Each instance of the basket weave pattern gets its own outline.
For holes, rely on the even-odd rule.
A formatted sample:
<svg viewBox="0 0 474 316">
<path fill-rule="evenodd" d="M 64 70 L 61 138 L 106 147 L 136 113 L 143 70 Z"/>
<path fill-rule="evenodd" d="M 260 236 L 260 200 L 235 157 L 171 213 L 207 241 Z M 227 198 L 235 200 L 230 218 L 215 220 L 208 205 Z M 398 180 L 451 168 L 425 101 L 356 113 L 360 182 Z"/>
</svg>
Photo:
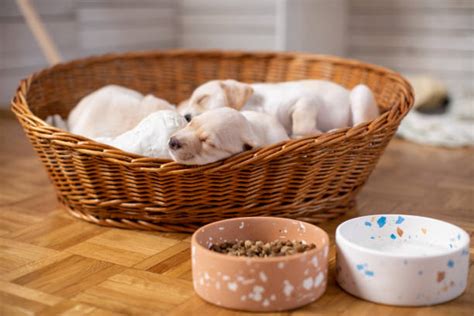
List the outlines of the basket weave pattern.
<svg viewBox="0 0 474 316">
<path fill-rule="evenodd" d="M 180 51 L 133 53 L 95 57 L 58 65 L 35 74 L 22 81 L 12 102 L 12 108 L 45 167 L 56 189 L 58 198 L 72 215 L 97 224 L 126 228 L 151 229 L 170 231 L 191 232 L 202 224 L 228 217 L 267 215 L 297 218 L 316 223 L 339 216 L 354 206 L 355 196 L 367 179 L 403 117 L 407 114 L 413 102 L 412 89 L 404 79 L 390 70 L 356 61 L 326 56 L 295 53 Z M 121 151 L 48 125 L 43 121 L 47 115 L 58 113 L 65 117 L 83 96 L 107 84 L 118 84 L 146 93 L 151 93 L 175 103 L 187 98 L 198 85 L 215 78 L 226 79 L 230 78 L 246 82 L 274 82 L 303 79 L 329 79 L 350 88 L 363 82 L 373 90 L 383 114 L 375 120 L 352 128 L 341 129 L 315 137 L 293 140 L 240 154 L 219 162 L 197 167 L 184 166 L 168 160 L 143 157 Z"/>
</svg>

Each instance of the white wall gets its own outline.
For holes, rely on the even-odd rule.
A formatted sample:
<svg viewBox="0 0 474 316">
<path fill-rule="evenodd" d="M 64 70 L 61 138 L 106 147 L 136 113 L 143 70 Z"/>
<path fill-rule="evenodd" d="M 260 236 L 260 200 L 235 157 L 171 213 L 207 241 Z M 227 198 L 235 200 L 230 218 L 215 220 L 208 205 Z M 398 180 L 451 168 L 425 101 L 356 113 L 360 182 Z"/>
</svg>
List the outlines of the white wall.
<svg viewBox="0 0 474 316">
<path fill-rule="evenodd" d="M 180 0 L 180 46 L 186 48 L 208 48 L 272 50 L 293 50 L 343 55 L 345 51 L 346 16 L 347 12 L 346 0 L 216 0 Z M 329 24 L 333 25 L 329 31 L 325 26 Z"/>
<path fill-rule="evenodd" d="M 465 94 L 474 91 L 474 0 L 350 0 L 349 26 L 349 56 L 393 68 L 404 73 L 423 73 L 433 75 L 447 83 L 452 93 L 457 94 Z"/>
<path fill-rule="evenodd" d="M 298 1 L 290 0 L 280 1 L 279 12 L 282 21 L 277 25 L 281 26 L 281 39 L 279 47 L 282 50 L 288 50 L 312 52 L 317 52 L 321 54 L 344 55 L 347 53 L 347 35 L 348 5 L 346 0 L 300 0 Z"/>
<path fill-rule="evenodd" d="M 271 49 L 275 47 L 276 43 L 276 5 L 278 1 L 272 0 L 229 0 L 225 1 L 219 0 L 180 0 L 180 14 L 179 18 L 180 28 L 179 43 L 181 47 L 188 48 L 199 48 L 203 49 L 210 48 L 235 49 Z"/>
<path fill-rule="evenodd" d="M 131 1 L 123 0 L 79 0 L 77 9 L 78 41 L 82 55 L 87 55 L 110 52 L 138 50 L 157 48 L 172 48 L 177 46 L 177 2 L 173 0 L 135 0 Z"/>
</svg>

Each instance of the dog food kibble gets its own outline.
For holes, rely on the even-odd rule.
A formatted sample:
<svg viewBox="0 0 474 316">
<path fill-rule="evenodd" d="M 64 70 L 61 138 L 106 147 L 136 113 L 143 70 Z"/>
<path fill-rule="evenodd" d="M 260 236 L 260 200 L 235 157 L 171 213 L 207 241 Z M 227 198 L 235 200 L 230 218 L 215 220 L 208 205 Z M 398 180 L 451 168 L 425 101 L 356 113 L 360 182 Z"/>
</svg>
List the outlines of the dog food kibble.
<svg viewBox="0 0 474 316">
<path fill-rule="evenodd" d="M 265 243 L 262 241 L 256 241 L 247 240 L 243 241 L 225 242 L 211 245 L 209 249 L 216 252 L 224 254 L 236 256 L 257 257 L 272 257 L 285 256 L 304 252 L 316 248 L 315 243 L 307 244 L 305 242 L 293 240 L 277 240 Z"/>
</svg>

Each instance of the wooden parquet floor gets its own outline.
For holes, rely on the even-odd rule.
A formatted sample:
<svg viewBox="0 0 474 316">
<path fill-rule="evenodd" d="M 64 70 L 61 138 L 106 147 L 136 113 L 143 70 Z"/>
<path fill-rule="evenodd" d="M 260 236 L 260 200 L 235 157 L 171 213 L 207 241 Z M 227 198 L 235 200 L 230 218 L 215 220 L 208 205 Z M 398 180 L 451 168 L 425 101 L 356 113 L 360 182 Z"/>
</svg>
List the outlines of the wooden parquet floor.
<svg viewBox="0 0 474 316">
<path fill-rule="evenodd" d="M 205 303 L 193 292 L 190 256 L 190 235 L 124 230 L 101 227 L 72 218 L 62 210 L 56 201 L 53 190 L 39 161 L 34 154 L 17 122 L 6 111 L 0 113 L 0 315 L 24 315 L 28 314 L 47 315 L 114 315 L 118 314 L 137 315 L 169 314 L 174 315 L 228 315 L 237 313 Z M 390 145 L 358 199 L 358 215 L 382 212 L 399 212 L 429 216 L 449 221 L 464 228 L 473 236 L 474 228 L 474 149 L 462 149 L 450 150 L 419 146 L 395 139 Z M 459 298 L 440 306 L 417 308 L 399 308 L 374 304 L 357 299 L 342 291 L 334 282 L 334 244 L 331 253 L 330 281 L 326 294 L 314 303 L 291 313 L 299 315 L 474 315 L 474 290 L 473 247 L 471 247 L 471 267 L 467 292 Z M 321 225 L 333 237 L 336 226 L 343 220 L 356 215 L 355 212 L 337 220 Z"/>
</svg>

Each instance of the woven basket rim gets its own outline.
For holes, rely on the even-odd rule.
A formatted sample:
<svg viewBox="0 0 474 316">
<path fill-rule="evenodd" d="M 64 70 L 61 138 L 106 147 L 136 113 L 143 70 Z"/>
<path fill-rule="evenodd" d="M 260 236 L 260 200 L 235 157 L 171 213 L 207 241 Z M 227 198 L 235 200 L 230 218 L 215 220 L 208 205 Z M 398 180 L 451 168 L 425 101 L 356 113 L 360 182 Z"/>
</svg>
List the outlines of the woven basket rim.
<svg viewBox="0 0 474 316">
<path fill-rule="evenodd" d="M 196 50 L 174 49 L 168 50 L 139 51 L 120 53 L 112 53 L 87 57 L 66 62 L 45 68 L 28 76 L 26 79 L 22 79 L 11 102 L 11 108 L 14 113 L 23 117 L 31 129 L 41 133 L 53 143 L 72 148 L 76 151 L 143 171 L 164 172 L 171 174 L 191 173 L 198 172 L 211 173 L 221 170 L 238 169 L 257 160 L 264 160 L 269 161 L 290 151 L 304 150 L 311 146 L 321 146 L 349 138 L 361 137 L 373 133 L 375 129 L 383 128 L 388 120 L 399 122 L 408 112 L 413 105 L 413 89 L 406 79 L 396 72 L 388 68 L 352 59 L 320 54 L 292 52 L 252 51 L 226 50 Z M 70 133 L 52 126 L 47 123 L 32 112 L 27 101 L 27 95 L 32 84 L 35 80 L 48 73 L 63 69 L 80 66 L 85 66 L 110 60 L 158 57 L 195 56 L 212 57 L 240 58 L 247 56 L 255 58 L 274 58 L 327 61 L 329 63 L 367 69 L 373 72 L 380 73 L 398 83 L 402 94 L 400 99 L 387 111 L 374 120 L 348 128 L 342 128 L 316 136 L 311 136 L 299 139 L 294 139 L 244 152 L 210 164 L 197 166 L 191 166 L 183 165 L 167 159 L 145 157 L 123 151 L 82 136 Z M 404 109 L 399 108 L 403 103 L 409 105 Z"/>
</svg>

